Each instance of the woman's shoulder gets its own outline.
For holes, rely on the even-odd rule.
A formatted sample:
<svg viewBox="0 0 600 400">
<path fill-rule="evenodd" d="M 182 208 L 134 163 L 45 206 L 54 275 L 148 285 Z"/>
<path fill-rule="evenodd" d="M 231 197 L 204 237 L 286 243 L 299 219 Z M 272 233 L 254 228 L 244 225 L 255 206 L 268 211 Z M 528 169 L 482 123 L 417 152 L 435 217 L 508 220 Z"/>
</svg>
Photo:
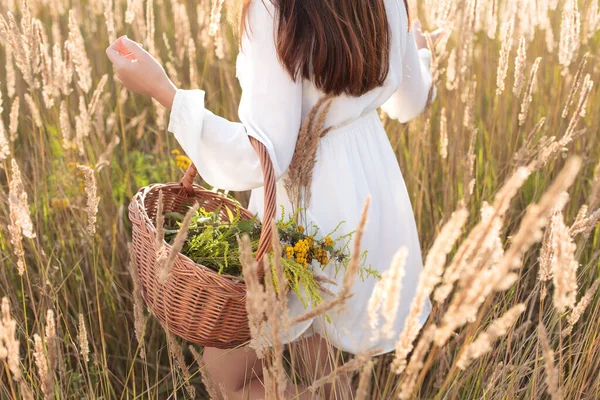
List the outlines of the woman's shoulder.
<svg viewBox="0 0 600 400">
<path fill-rule="evenodd" d="M 247 14 L 248 22 L 252 23 L 254 19 L 256 23 L 261 22 L 270 22 L 274 21 L 276 13 L 276 7 L 274 3 L 270 0 L 249 0 L 247 4 Z"/>
<path fill-rule="evenodd" d="M 275 6 L 271 0 L 249 0 L 244 18 L 240 23 L 244 25 L 242 41 L 253 40 L 259 41 L 272 39 L 275 32 L 274 28 L 276 13 Z"/>
</svg>

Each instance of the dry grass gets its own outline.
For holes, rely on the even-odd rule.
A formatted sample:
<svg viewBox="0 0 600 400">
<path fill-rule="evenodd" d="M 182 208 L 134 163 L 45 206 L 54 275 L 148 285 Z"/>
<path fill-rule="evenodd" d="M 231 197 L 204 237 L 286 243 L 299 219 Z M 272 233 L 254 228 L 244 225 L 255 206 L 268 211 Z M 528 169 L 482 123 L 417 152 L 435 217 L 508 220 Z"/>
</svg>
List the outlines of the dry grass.
<svg viewBox="0 0 600 400">
<path fill-rule="evenodd" d="M 598 144 L 600 19 L 597 0 L 423 1 L 411 5 L 426 27 L 445 26 L 451 34 L 437 43 L 431 67 L 439 88 L 437 101 L 420 117 L 403 126 L 382 116 L 408 185 L 427 263 L 405 329 L 398 336 L 396 353 L 374 358 L 328 352 L 338 366 L 317 376 L 302 372 L 303 359 L 289 355 L 281 344 L 265 351 L 266 383 L 282 395 L 287 380 L 296 385 L 295 393 L 323 395 L 326 389 L 345 399 L 342 381 L 353 375 L 357 399 L 420 398 L 557 398 L 580 399 L 599 398 L 600 266 L 600 148 Z M 131 0 L 67 2 L 63 0 L 8 0 L 0 4 L 0 188 L 0 292 L 3 298 L 0 325 L 0 398 L 208 398 L 207 390 L 218 398 L 221 386 L 207 377 L 200 360 L 201 349 L 180 343 L 145 315 L 134 266 L 129 267 L 127 206 L 134 191 L 152 182 L 177 181 L 183 174 L 175 159 L 176 140 L 165 130 L 169 114 L 156 102 L 130 93 L 116 80 L 104 51 L 109 42 L 124 33 L 151 50 L 180 88 L 205 88 L 210 110 L 235 120 L 239 95 L 235 72 L 235 39 L 218 10 L 232 7 L 233 1 Z M 391 318 L 401 285 L 391 280 L 372 301 L 372 309 Z M 433 316 L 422 331 L 416 323 L 422 299 L 429 295 L 434 303 Z M 256 296 L 275 299 L 273 289 L 256 284 Z M 400 279 L 403 265 L 401 252 L 390 278 Z M 254 321 L 258 325 L 265 310 L 256 301 Z M 343 303 L 346 292 L 327 307 Z"/>
</svg>

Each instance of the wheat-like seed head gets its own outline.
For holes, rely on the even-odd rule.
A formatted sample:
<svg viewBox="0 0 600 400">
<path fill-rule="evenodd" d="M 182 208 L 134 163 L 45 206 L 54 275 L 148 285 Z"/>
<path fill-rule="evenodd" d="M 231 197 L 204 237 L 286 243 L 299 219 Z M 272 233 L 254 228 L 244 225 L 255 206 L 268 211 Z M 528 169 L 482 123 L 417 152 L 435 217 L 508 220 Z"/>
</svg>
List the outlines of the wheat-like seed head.
<svg viewBox="0 0 600 400">
<path fill-rule="evenodd" d="M 457 86 L 457 81 L 456 83 L 457 75 L 456 71 L 457 67 L 457 54 L 456 49 L 452 49 L 448 58 L 446 72 L 446 89 L 450 91 L 454 90 Z"/>
<path fill-rule="evenodd" d="M 372 374 L 374 367 L 373 361 L 369 360 L 364 365 L 361 370 L 359 380 L 358 386 L 356 392 L 356 400 L 366 400 L 370 398 L 371 394 L 369 391 L 370 389 L 370 383 Z"/>
<path fill-rule="evenodd" d="M 37 333 L 33 335 L 34 341 L 34 353 L 35 363 L 37 367 L 39 380 L 43 395 L 45 400 L 51 398 L 52 391 L 52 386 L 53 382 L 50 377 L 50 373 L 48 367 L 48 362 L 41 337 Z"/>
<path fill-rule="evenodd" d="M 146 6 L 146 39 L 147 49 L 149 53 L 154 55 L 160 58 L 159 54 L 156 50 L 155 39 L 155 20 L 154 1 L 147 1 Z"/>
<path fill-rule="evenodd" d="M 441 111 L 440 122 L 440 130 L 439 149 L 440 157 L 443 159 L 447 159 L 448 155 L 448 139 L 447 124 L 446 109 L 443 107 Z"/>
<path fill-rule="evenodd" d="M 67 150 L 72 148 L 73 144 L 71 141 L 71 126 L 68 112 L 66 104 L 64 100 L 61 103 L 60 107 L 59 120 L 60 128 L 62 136 L 62 145 L 63 149 Z"/>
<path fill-rule="evenodd" d="M 115 41 L 117 37 L 116 32 L 117 28 L 116 28 L 114 0 L 102 0 L 103 13 L 105 21 L 108 34 L 109 42 L 111 43 Z M 99 2 L 95 2 L 93 3 L 99 4 Z"/>
<path fill-rule="evenodd" d="M 562 15 L 559 49 L 559 64 L 565 67 L 568 67 L 572 61 L 580 45 L 580 32 L 581 28 L 580 24 L 580 14 L 578 8 L 578 2 L 575 0 L 567 0 L 564 4 Z"/>
<path fill-rule="evenodd" d="M 415 346 L 414 351 L 406 368 L 405 376 L 401 382 L 400 393 L 398 399 L 407 400 L 413 398 L 413 393 L 415 389 L 419 373 L 424 365 L 424 359 L 433 341 L 434 333 L 437 327 L 434 323 L 426 328 Z"/>
<path fill-rule="evenodd" d="M 4 48 L 6 56 L 5 71 L 6 69 L 5 77 L 5 81 L 7 92 L 9 98 L 14 98 L 16 91 L 16 76 L 13 62 L 13 54 L 9 45 Z M 2 30 L 1 19 L 0 21 L 0 33 Z"/>
<path fill-rule="evenodd" d="M 513 95 L 519 96 L 521 92 L 524 85 L 525 74 L 526 56 L 526 42 L 525 37 L 521 36 L 519 40 L 519 44 L 515 61 L 514 81 L 513 90 Z"/>
<path fill-rule="evenodd" d="M 219 29 L 224 1 L 225 0 L 212 0 L 212 6 L 210 16 L 210 23 L 208 33 L 211 36 L 216 36 Z"/>
<path fill-rule="evenodd" d="M 18 382 L 21 380 L 22 374 L 21 370 L 20 351 L 19 341 L 16 336 L 16 322 L 12 317 L 10 313 L 10 303 L 8 297 L 3 297 L 1 306 L 2 318 L 0 322 L 0 359 L 4 360 L 7 364 L 13 379 Z"/>
<path fill-rule="evenodd" d="M 568 115 L 568 110 L 572 103 L 575 96 L 575 93 L 579 91 L 582 82 L 583 72 L 587 64 L 590 53 L 589 52 L 584 54 L 580 63 L 574 79 L 573 85 L 570 92 L 562 113 L 562 118 L 566 118 Z"/>
<path fill-rule="evenodd" d="M 563 400 L 563 395 L 562 390 L 559 386 L 559 372 L 554 363 L 554 352 L 551 347 L 548 338 L 548 334 L 544 325 L 541 322 L 538 326 L 538 333 L 539 341 L 541 345 L 544 357 L 546 376 L 547 391 L 553 400 Z"/>
<path fill-rule="evenodd" d="M 174 3 L 174 7 L 173 11 L 175 31 L 175 40 L 176 44 L 175 48 L 180 49 L 186 49 L 189 38 L 192 37 L 188 13 L 185 4 L 178 3 Z M 186 52 L 180 50 L 177 54 L 177 68 L 181 68 Z"/>
<path fill-rule="evenodd" d="M 49 370 L 50 370 L 49 378 L 52 379 L 54 378 L 54 372 L 57 366 L 58 356 L 58 340 L 56 330 L 56 322 L 53 310 L 49 309 L 46 315 L 45 341 L 47 350 Z"/>
<path fill-rule="evenodd" d="M 104 74 L 100 80 L 93 94 L 88 108 L 86 111 L 88 116 L 91 118 L 94 116 L 98 107 L 98 103 L 101 96 L 108 81 L 108 74 Z"/>
<path fill-rule="evenodd" d="M 33 71 L 32 67 L 31 52 L 30 46 L 27 37 L 30 37 L 25 32 L 22 34 L 13 14 L 9 11 L 7 15 L 8 22 L 0 14 L 0 35 L 4 36 L 11 48 L 15 63 L 17 67 L 21 72 L 24 80 L 30 87 L 34 87 Z M 26 20 L 27 18 L 24 12 L 22 20 Z M 25 28 L 31 24 L 24 23 Z"/>
<path fill-rule="evenodd" d="M 501 317 L 493 321 L 486 331 L 482 333 L 471 343 L 470 343 L 457 361 L 457 366 L 464 371 L 470 364 L 474 360 L 491 351 L 493 343 L 498 339 L 506 334 L 526 308 L 525 304 L 520 303 L 510 309 Z"/>
<path fill-rule="evenodd" d="M 382 275 L 381 279 L 376 282 L 368 302 L 368 308 L 369 326 L 372 332 L 371 341 L 378 341 L 381 333 L 386 338 L 391 338 L 397 333 L 393 331 L 393 325 L 395 321 L 400 301 L 402 286 L 402 280 L 405 274 L 405 265 L 409 250 L 405 247 L 401 247 L 394 256 L 391 265 Z M 380 316 L 384 316 L 385 322 L 384 327 L 378 327 Z"/>
<path fill-rule="evenodd" d="M 563 337 L 568 335 L 572 333 L 574 326 L 579 320 L 586 310 L 597 291 L 600 285 L 600 277 L 594 281 L 594 282 L 586 291 L 584 295 L 580 300 L 572 311 L 567 318 L 568 325 L 561 333 Z"/>
<path fill-rule="evenodd" d="M 139 277 L 135 261 L 135 249 L 131 243 L 128 243 L 128 250 L 129 258 L 128 269 L 132 278 L 133 286 L 133 305 L 134 327 L 136 339 L 140 348 L 140 358 L 144 361 L 146 358 L 146 348 L 144 339 L 146 318 L 144 314 L 144 303 L 141 291 L 142 287 Z"/>
<path fill-rule="evenodd" d="M 264 327 L 264 317 L 267 310 L 267 295 L 263 286 L 258 276 L 258 263 L 254 258 L 252 252 L 252 246 L 248 236 L 244 235 L 238 242 L 240 249 L 240 261 L 244 278 L 246 285 L 246 306 L 251 336 L 251 341 L 250 346 L 255 350 L 258 357 L 260 358 L 264 357 L 264 350 L 260 340 Z"/>
<path fill-rule="evenodd" d="M 89 347 L 88 336 L 84 318 L 83 314 L 80 313 L 78 316 L 78 330 L 77 337 L 79 348 L 79 352 L 83 360 L 86 365 L 89 361 Z"/>
<path fill-rule="evenodd" d="M 134 21 L 135 17 L 136 9 L 137 11 L 140 7 L 139 3 L 142 1 L 138 0 L 127 0 L 127 6 L 125 14 L 125 23 L 130 24 Z"/>
<path fill-rule="evenodd" d="M 564 312 L 567 308 L 571 309 L 575 308 L 577 288 L 577 271 L 579 264 L 575 256 L 577 247 L 570 234 L 564 222 L 562 212 L 558 211 L 553 217 L 553 246 L 555 253 L 555 257 L 552 263 L 552 273 L 554 288 L 554 294 L 553 299 L 554 305 L 560 313 Z"/>
<path fill-rule="evenodd" d="M 29 107 L 34 123 L 37 128 L 42 128 L 42 121 L 40 111 L 31 95 L 27 92 L 24 96 L 26 102 Z"/>
<path fill-rule="evenodd" d="M 274 379 L 273 382 L 278 398 L 285 398 L 285 391 L 287 384 L 287 379 L 283 361 L 283 344 L 280 336 L 283 334 L 281 320 L 282 314 L 287 313 L 282 307 L 280 299 L 287 296 L 285 286 L 279 286 L 279 294 L 276 290 L 270 261 L 268 256 L 263 257 L 265 290 L 267 305 L 266 312 L 267 319 L 270 324 L 269 337 L 271 344 L 270 355 L 271 353 L 271 361 L 270 365 L 271 373 Z M 274 232 L 273 236 L 273 240 L 278 240 L 275 221 L 265 221 L 266 224 L 271 223 Z M 274 257 L 279 258 L 281 254 L 280 247 L 278 252 L 274 252 Z M 276 274 L 281 276 L 282 272 Z"/>
<path fill-rule="evenodd" d="M 86 230 L 89 235 L 92 236 L 96 233 L 96 223 L 99 203 L 100 199 L 97 194 L 97 185 L 94 170 L 86 165 L 79 165 L 77 168 L 84 172 L 85 180 L 85 190 L 87 199 L 86 208 L 88 222 Z"/>
<path fill-rule="evenodd" d="M 33 227 L 27 199 L 28 198 L 21 176 L 21 172 L 15 159 L 11 159 L 12 171 L 12 177 L 9 183 L 9 201 L 10 219 L 11 223 L 9 227 L 9 231 L 11 236 L 11 242 L 14 248 L 14 252 L 18 259 L 18 269 L 21 276 L 24 272 L 24 257 L 22 237 L 32 238 L 36 237 Z"/>
<path fill-rule="evenodd" d="M 196 49 L 195 40 L 191 36 L 188 40 L 187 46 L 188 54 L 189 68 L 190 84 L 192 89 L 196 88 L 198 87 L 197 80 L 197 76 L 196 53 Z"/>
<path fill-rule="evenodd" d="M 209 34 L 210 16 L 210 12 L 209 8 L 210 6 L 208 2 L 200 3 L 196 6 L 197 15 L 197 23 L 199 31 L 200 39 L 200 43 L 204 49 L 208 49 L 213 40 L 212 36 Z"/>
<path fill-rule="evenodd" d="M 532 98 L 533 89 L 535 84 L 537 73 L 541 61 L 541 57 L 538 57 L 534 62 L 531 69 L 528 84 L 525 91 L 521 105 L 520 112 L 518 116 L 519 125 L 523 125 L 525 123 L 529 108 Z"/>
<path fill-rule="evenodd" d="M 9 125 L 10 141 L 13 142 L 17 140 L 18 136 L 17 137 L 19 120 L 20 102 L 20 97 L 15 97 L 12 104 L 11 109 L 10 115 L 9 119 L 10 119 Z M 3 127 L 0 127 L 0 131 L 2 131 Z M 2 133 L 0 133 L 1 138 Z"/>
<path fill-rule="evenodd" d="M 496 94 L 499 95 L 504 91 L 505 85 L 505 81 L 508 69 L 509 57 L 512 48 L 513 38 L 513 34 L 514 20 L 510 20 L 504 30 L 504 37 L 500 52 L 500 57 L 498 65 L 497 76 L 496 82 L 497 86 Z"/>
<path fill-rule="evenodd" d="M 0 162 L 4 162 L 10 155 L 11 154 L 9 144 L 8 138 L 6 137 L 6 133 L 3 121 L 1 119 L 0 122 Z"/>
<path fill-rule="evenodd" d="M 453 213 L 448 221 L 442 228 L 441 231 L 427 255 L 425 263 L 420 275 L 415 296 L 412 301 L 408 317 L 406 318 L 403 330 L 400 334 L 396 342 L 395 357 L 392 364 L 392 368 L 396 374 L 402 373 L 406 367 L 408 354 L 413 350 L 413 344 L 421 327 L 418 325 L 418 319 L 422 312 L 424 302 L 427 298 L 433 292 L 433 288 L 438 284 L 442 275 L 447 255 L 451 250 L 459 236 L 468 216 L 468 211 L 464 208 L 460 208 Z"/>
<path fill-rule="evenodd" d="M 91 64 L 86 52 L 84 41 L 84 39 L 79 28 L 77 19 L 76 19 L 74 10 L 69 10 L 69 18 L 68 22 L 69 32 L 69 49 L 73 58 L 73 62 L 79 79 L 78 84 L 85 93 L 88 93 L 91 88 L 92 82 L 92 73 Z"/>
<path fill-rule="evenodd" d="M 463 120 L 463 127 L 470 129 L 474 129 L 475 107 L 475 97 L 477 86 L 477 76 L 473 75 L 470 85 L 467 86 L 466 97 L 465 96 L 466 104 L 464 109 Z"/>
</svg>

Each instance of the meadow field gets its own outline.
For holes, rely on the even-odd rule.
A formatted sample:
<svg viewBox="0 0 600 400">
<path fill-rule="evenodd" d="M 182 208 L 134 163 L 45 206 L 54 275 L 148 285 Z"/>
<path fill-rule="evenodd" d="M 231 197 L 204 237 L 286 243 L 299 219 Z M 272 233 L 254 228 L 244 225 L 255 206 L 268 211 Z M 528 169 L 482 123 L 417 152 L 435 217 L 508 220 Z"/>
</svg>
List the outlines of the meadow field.
<svg viewBox="0 0 600 400">
<path fill-rule="evenodd" d="M 419 299 L 431 296 L 434 315 L 419 334 L 415 321 L 420 302 L 415 301 L 403 332 L 399 332 L 396 353 L 378 357 L 350 357 L 329 376 L 304 376 L 301 384 L 319 399 L 325 382 L 350 375 L 358 387 L 356 399 L 600 399 L 600 224 L 600 17 L 598 0 L 410 0 L 413 18 L 418 17 L 424 30 L 444 27 L 449 33 L 434 45 L 432 69 L 439 93 L 436 102 L 415 120 L 403 125 L 381 114 L 404 176 L 416 215 L 425 263 L 418 290 Z M 207 109 L 236 121 L 240 89 L 235 75 L 236 37 L 229 21 L 235 20 L 236 0 L 0 0 L 0 298 L 0 399 L 149 399 L 220 398 L 219 387 L 207 377 L 198 359 L 202 349 L 166 333 L 142 304 L 138 285 L 132 277 L 128 249 L 132 229 L 126 210 L 136 190 L 153 182 L 177 182 L 190 162 L 167 129 L 169 113 L 159 104 L 122 87 L 105 52 L 106 46 L 123 34 L 137 41 L 163 64 L 172 81 L 181 89 L 202 88 L 207 92 Z M 265 359 L 269 398 L 281 398 L 281 382 L 287 379 L 281 348 Z M 395 298 L 397 288 L 389 287 L 382 297 Z M 234 193 L 244 205 L 249 194 Z"/>
</svg>

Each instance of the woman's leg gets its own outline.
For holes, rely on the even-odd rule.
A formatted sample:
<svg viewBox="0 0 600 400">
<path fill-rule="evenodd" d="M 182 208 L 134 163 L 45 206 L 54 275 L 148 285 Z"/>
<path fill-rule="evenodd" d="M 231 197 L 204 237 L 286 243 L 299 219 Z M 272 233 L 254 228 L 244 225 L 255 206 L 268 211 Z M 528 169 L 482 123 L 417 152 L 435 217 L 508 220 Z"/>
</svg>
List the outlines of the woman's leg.
<svg viewBox="0 0 600 400">
<path fill-rule="evenodd" d="M 265 389 L 263 383 L 263 376 L 262 363 L 253 350 L 246 346 L 242 348 L 230 350 L 222 350 L 214 348 L 205 348 L 202 356 L 204 367 L 217 387 L 222 387 L 228 399 L 261 399 L 265 397 Z M 319 335 L 315 334 L 290 344 L 292 367 L 303 372 L 307 383 L 313 382 L 330 374 L 341 364 L 340 352 Z M 346 400 L 354 397 L 350 377 L 345 374 L 340 374 L 334 381 L 324 385 L 326 399 L 341 399 Z M 296 387 L 289 383 L 286 392 L 290 399 L 309 399 L 313 398 L 312 394 L 303 386 Z"/>
<path fill-rule="evenodd" d="M 241 348 L 226 350 L 205 347 L 202 358 L 207 373 L 214 382 L 216 387 L 221 387 L 229 399 L 248 398 L 248 394 L 257 390 L 256 387 L 250 392 L 251 386 L 257 385 L 247 385 L 256 379 L 259 383 L 263 377 L 261 360 L 256 355 L 255 351 L 247 346 Z M 261 395 L 264 397 L 264 388 Z M 250 398 L 259 398 L 250 396 Z"/>
<path fill-rule="evenodd" d="M 242 399 L 255 400 L 265 398 L 265 391 L 263 377 L 262 362 L 256 355 L 255 351 L 247 347 L 231 350 L 222 350 L 214 348 L 205 348 L 203 353 L 202 360 L 210 378 L 212 379 L 214 386 L 222 388 L 227 399 L 232 400 Z M 308 400 L 312 398 L 305 388 L 295 388 L 289 383 L 286 389 L 286 399 L 291 399 Z M 296 394 L 300 392 L 304 392 L 300 397 Z"/>
<path fill-rule="evenodd" d="M 329 375 L 338 367 L 342 364 L 341 352 L 337 349 L 329 344 L 327 340 L 316 333 L 311 336 L 300 340 L 291 344 L 292 362 L 296 370 L 302 374 L 305 381 L 309 384 Z M 334 380 L 324 385 L 325 395 L 325 399 L 340 399 L 345 400 L 354 398 L 354 392 L 351 382 L 351 377 L 347 374 L 341 373 Z"/>
</svg>

